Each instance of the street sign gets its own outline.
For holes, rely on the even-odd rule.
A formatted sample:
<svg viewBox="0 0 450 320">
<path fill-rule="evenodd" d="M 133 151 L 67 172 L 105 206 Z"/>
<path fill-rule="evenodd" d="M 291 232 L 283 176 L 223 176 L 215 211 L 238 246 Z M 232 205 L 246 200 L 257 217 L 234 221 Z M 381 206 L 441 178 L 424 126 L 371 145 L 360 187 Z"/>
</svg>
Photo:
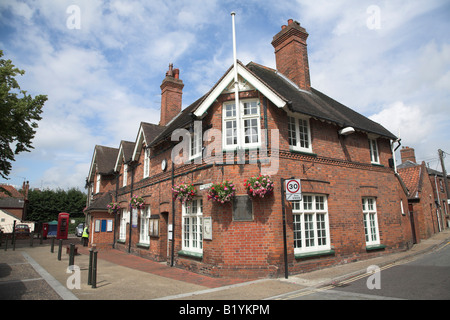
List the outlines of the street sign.
<svg viewBox="0 0 450 320">
<path fill-rule="evenodd" d="M 286 200 L 291 201 L 295 201 L 302 200 L 302 196 L 301 189 L 300 179 L 286 179 L 285 182 L 286 196 Z"/>
</svg>

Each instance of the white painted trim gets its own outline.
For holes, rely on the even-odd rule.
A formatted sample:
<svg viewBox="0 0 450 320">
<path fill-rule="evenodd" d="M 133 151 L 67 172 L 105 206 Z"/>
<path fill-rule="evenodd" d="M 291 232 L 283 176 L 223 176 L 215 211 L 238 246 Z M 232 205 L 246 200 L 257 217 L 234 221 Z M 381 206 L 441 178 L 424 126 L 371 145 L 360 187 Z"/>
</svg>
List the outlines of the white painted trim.
<svg viewBox="0 0 450 320">
<path fill-rule="evenodd" d="M 282 108 L 286 106 L 286 102 L 277 95 L 273 90 L 269 88 L 246 69 L 246 68 L 239 64 L 237 64 L 237 70 L 239 75 L 240 75 L 272 102 L 274 104 L 279 108 Z M 217 85 L 214 89 L 203 101 L 194 113 L 194 115 L 198 117 L 202 117 L 217 98 L 229 85 L 234 79 L 234 66 Z"/>
</svg>

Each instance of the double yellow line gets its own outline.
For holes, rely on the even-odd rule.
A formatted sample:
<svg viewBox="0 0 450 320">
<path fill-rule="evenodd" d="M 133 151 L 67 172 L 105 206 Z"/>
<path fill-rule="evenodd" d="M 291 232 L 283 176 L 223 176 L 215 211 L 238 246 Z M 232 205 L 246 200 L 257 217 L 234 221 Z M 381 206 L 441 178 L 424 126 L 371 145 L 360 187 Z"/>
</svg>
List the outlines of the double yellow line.
<svg viewBox="0 0 450 320">
<path fill-rule="evenodd" d="M 342 281 L 336 282 L 335 284 L 331 284 L 323 287 L 311 289 L 306 291 L 299 292 L 288 296 L 276 299 L 277 300 L 286 300 L 293 299 L 308 295 L 315 293 L 319 293 L 328 290 L 344 285 L 346 285 L 350 283 L 370 276 L 374 274 L 373 272 L 367 273 L 367 272 L 362 274 L 354 276 Z M 376 272 L 380 272 L 381 271 L 392 267 L 396 265 L 401 263 L 395 263 L 395 262 L 386 265 L 377 269 Z"/>
</svg>

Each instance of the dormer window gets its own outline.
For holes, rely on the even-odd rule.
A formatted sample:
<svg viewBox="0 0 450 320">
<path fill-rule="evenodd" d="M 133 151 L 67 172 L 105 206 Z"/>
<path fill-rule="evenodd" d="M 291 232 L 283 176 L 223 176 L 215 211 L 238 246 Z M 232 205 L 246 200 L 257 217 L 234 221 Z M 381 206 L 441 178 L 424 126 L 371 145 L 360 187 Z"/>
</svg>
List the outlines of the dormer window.
<svg viewBox="0 0 450 320">
<path fill-rule="evenodd" d="M 143 178 L 145 178 L 149 177 L 150 167 L 150 150 L 149 148 L 145 148 L 144 151 L 144 163 L 143 174 Z"/>
<path fill-rule="evenodd" d="M 371 162 L 373 164 L 380 164 L 379 157 L 377 142 L 377 140 L 372 138 L 369 138 L 369 143 Z"/>
<path fill-rule="evenodd" d="M 201 130 L 198 132 L 194 130 L 194 131 L 191 135 L 189 143 L 189 148 L 190 150 L 189 155 L 189 159 L 191 160 L 202 156 L 202 134 Z"/>
<path fill-rule="evenodd" d="M 294 115 L 288 115 L 288 119 L 289 146 L 291 150 L 296 151 L 307 152 L 312 153 L 311 138 L 309 120 L 309 118 L 297 115 L 293 116 Z"/>
<path fill-rule="evenodd" d="M 99 174 L 97 174 L 97 178 L 96 183 L 95 193 L 99 193 L 100 191 L 101 175 Z"/>
<path fill-rule="evenodd" d="M 127 185 L 127 181 L 128 165 L 126 164 L 124 164 L 123 178 L 123 182 L 122 186 L 125 187 Z"/>
<path fill-rule="evenodd" d="M 261 137 L 260 136 L 261 131 L 260 122 L 260 109 L 259 102 L 256 98 L 252 100 L 248 100 L 240 101 L 238 111 L 236 108 L 235 102 L 226 102 L 223 106 L 222 121 L 223 119 L 223 149 L 235 149 L 236 147 L 247 148 L 256 147 L 260 146 Z"/>
</svg>

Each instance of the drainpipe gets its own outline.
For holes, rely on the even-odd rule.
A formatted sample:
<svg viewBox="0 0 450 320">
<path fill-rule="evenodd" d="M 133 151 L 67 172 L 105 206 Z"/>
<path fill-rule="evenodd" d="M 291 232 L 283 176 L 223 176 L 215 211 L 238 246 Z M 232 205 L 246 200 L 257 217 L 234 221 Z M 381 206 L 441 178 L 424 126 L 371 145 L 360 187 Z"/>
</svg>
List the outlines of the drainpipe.
<svg viewBox="0 0 450 320">
<path fill-rule="evenodd" d="M 132 233 L 132 211 L 131 202 L 129 205 L 130 212 L 129 229 L 129 242 L 128 253 L 132 252 L 131 251 Z M 134 177 L 136 165 L 132 165 L 131 176 L 131 183 L 130 196 L 130 200 L 133 196 L 134 180 Z"/>
<path fill-rule="evenodd" d="M 171 267 L 175 266 L 174 265 L 174 256 L 175 236 L 175 200 L 172 196 L 172 239 L 171 258 Z M 171 177 L 172 189 L 174 186 L 174 162 L 172 158 L 172 164 Z"/>
</svg>

